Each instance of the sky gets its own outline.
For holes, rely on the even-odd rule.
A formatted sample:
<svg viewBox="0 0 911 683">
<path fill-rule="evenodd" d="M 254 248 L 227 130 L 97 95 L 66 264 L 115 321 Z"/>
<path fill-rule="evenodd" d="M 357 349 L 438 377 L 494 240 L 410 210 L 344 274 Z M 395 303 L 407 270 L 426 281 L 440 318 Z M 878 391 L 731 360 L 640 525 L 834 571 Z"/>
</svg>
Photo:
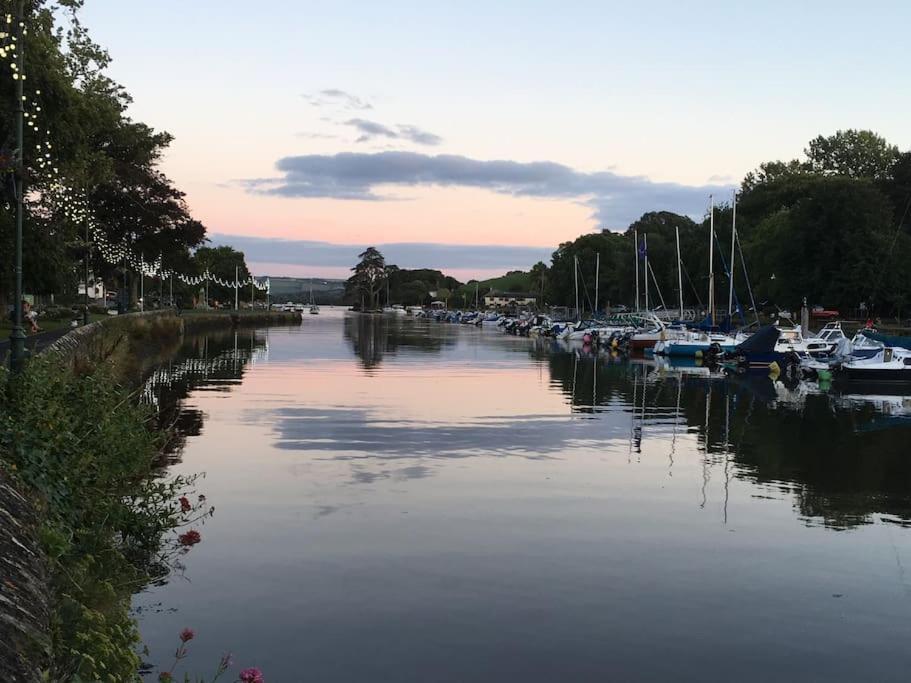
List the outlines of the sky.
<svg viewBox="0 0 911 683">
<path fill-rule="evenodd" d="M 403 267 L 434 266 L 462 278 L 494 275 L 545 260 L 558 244 L 597 229 L 622 230 L 647 210 L 669 210 L 699 218 L 707 211 L 709 193 L 724 201 L 746 173 L 765 160 L 796 158 L 812 137 L 847 128 L 871 128 L 902 149 L 911 148 L 911 88 L 907 88 L 907 65 L 911 63 L 911 3 L 897 2 L 600 2 L 344 2 L 201 0 L 86 0 L 82 19 L 114 59 L 110 72 L 134 97 L 130 115 L 176 136 L 162 168 L 186 194 L 194 216 L 205 223 L 213 242 L 243 247 L 256 274 L 345 277 L 363 247 L 380 244 L 389 261 Z"/>
</svg>

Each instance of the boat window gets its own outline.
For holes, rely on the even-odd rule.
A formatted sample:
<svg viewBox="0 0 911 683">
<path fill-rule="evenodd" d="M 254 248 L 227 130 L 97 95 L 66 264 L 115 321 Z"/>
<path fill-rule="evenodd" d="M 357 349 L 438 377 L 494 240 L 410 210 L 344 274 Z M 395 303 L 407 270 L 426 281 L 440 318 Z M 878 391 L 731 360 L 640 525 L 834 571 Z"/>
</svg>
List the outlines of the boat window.
<svg viewBox="0 0 911 683">
<path fill-rule="evenodd" d="M 903 360 L 904 365 L 909 366 L 911 366 L 911 357 L 905 357 Z"/>
<path fill-rule="evenodd" d="M 893 355 L 893 348 L 885 348 L 883 352 L 883 362 L 888 363 L 892 361 Z"/>
</svg>

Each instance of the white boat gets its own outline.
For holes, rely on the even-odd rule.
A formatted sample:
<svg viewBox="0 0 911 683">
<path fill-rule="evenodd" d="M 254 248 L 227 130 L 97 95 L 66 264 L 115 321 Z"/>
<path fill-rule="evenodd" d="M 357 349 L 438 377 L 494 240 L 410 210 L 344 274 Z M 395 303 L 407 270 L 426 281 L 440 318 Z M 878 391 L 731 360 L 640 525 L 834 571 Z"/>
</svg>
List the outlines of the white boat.
<svg viewBox="0 0 911 683">
<path fill-rule="evenodd" d="M 816 357 L 835 353 L 842 341 L 847 339 L 841 327 L 841 322 L 831 322 L 826 324 L 820 332 L 816 335 L 805 339 L 806 347 L 807 352 L 812 356 Z"/>
<path fill-rule="evenodd" d="M 896 347 L 882 347 L 876 355 L 870 358 L 856 358 L 842 363 L 836 368 L 837 378 L 852 382 L 889 383 L 911 384 L 911 351 Z"/>
<path fill-rule="evenodd" d="M 315 304 L 311 304 L 309 307 L 309 313 L 312 315 L 318 315 L 320 311 L 320 310 L 319 306 Z"/>
</svg>

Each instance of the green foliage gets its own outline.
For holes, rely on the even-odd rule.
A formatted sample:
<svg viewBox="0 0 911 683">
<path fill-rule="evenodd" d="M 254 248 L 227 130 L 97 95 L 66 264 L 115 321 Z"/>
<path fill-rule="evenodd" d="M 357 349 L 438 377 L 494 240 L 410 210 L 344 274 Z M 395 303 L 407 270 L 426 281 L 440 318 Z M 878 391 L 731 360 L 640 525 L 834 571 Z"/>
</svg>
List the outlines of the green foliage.
<svg viewBox="0 0 911 683">
<path fill-rule="evenodd" d="M 46 504 L 46 521 L 41 537 L 52 566 L 53 610 L 52 635 L 54 660 L 50 680 L 123 681 L 136 680 L 139 661 L 136 652 L 138 632 L 129 614 L 130 595 L 151 579 L 167 572 L 170 549 L 164 538 L 184 520 L 176 498 L 192 481 L 180 478 L 169 480 L 152 476 L 162 437 L 148 429 L 148 415 L 103 367 L 77 377 L 46 357 L 31 361 L 22 376 L 11 379 L 4 371 L 0 377 L 0 460 Z"/>
<path fill-rule="evenodd" d="M 193 260 L 195 270 L 198 274 L 209 273 L 220 280 L 233 283 L 236 275 L 238 280 L 243 281 L 250 277 L 250 272 L 246 264 L 244 253 L 229 246 L 203 247 L 196 250 Z M 208 291 L 210 300 L 228 303 L 233 306 L 235 292 L 233 287 L 226 287 L 210 281 Z M 249 291 L 239 291 L 240 300 L 249 300 Z"/>
<path fill-rule="evenodd" d="M 127 110 L 131 97 L 105 73 L 111 59 L 104 49 L 93 42 L 79 18 L 80 0 L 31 0 L 26 3 L 25 67 L 29 113 L 36 113 L 32 100 L 40 107 L 37 126 L 25 128 L 26 201 L 23 260 L 24 284 L 27 292 L 67 294 L 75 290 L 83 249 L 84 225 L 75 225 L 51 191 L 52 177 L 37 168 L 36 144 L 51 143 L 53 165 L 67 184 L 85 194 L 110 243 L 127 243 L 136 254 L 143 253 L 149 262 L 160 257 L 167 268 L 187 269 L 191 249 L 204 242 L 205 228 L 191 217 L 183 195 L 157 167 L 172 137 L 129 118 Z M 15 85 L 4 64 L 0 87 L 0 138 L 4 159 L 16 147 L 13 110 Z M 13 197 L 7 188 L 0 198 L 8 210 L 0 212 L 0 252 L 12 254 L 14 227 Z M 98 249 L 94 251 L 92 269 L 107 280 L 123 278 L 118 266 L 108 264 Z M 8 299 L 12 270 L 10 258 L 0 260 L 0 300 Z M 14 12 L 14 2 L 2 2 L 3 14 Z"/>
<path fill-rule="evenodd" d="M 363 301 L 363 306 L 368 309 L 376 309 L 379 305 L 378 294 L 381 288 L 385 285 L 387 277 L 387 270 L 384 257 L 376 248 L 371 246 L 358 256 L 360 260 L 352 269 L 354 274 L 345 282 L 346 297 L 350 302 L 360 305 Z"/>
<path fill-rule="evenodd" d="M 889 177 L 892 168 L 899 155 L 898 148 L 888 143 L 885 139 L 871 131 L 849 129 L 844 131 L 840 130 L 830 136 L 819 136 L 811 141 L 805 151 L 808 161 L 808 169 L 817 174 L 840 175 L 855 178 L 885 179 Z"/>
</svg>

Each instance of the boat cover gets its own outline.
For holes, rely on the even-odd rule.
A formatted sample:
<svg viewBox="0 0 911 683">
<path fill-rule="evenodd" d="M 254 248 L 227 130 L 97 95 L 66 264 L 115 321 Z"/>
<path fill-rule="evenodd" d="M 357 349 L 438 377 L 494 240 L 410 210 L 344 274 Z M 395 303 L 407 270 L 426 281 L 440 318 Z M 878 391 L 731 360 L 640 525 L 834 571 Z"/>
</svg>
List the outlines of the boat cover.
<svg viewBox="0 0 911 683">
<path fill-rule="evenodd" d="M 896 347 L 911 350 L 911 337 L 896 335 L 886 335 L 869 330 L 862 330 L 862 334 L 866 337 L 890 347 Z"/>
<path fill-rule="evenodd" d="M 780 331 L 774 325 L 762 326 L 753 334 L 735 348 L 737 353 L 750 354 L 766 353 L 773 352 L 777 341 L 780 335 Z"/>
</svg>

